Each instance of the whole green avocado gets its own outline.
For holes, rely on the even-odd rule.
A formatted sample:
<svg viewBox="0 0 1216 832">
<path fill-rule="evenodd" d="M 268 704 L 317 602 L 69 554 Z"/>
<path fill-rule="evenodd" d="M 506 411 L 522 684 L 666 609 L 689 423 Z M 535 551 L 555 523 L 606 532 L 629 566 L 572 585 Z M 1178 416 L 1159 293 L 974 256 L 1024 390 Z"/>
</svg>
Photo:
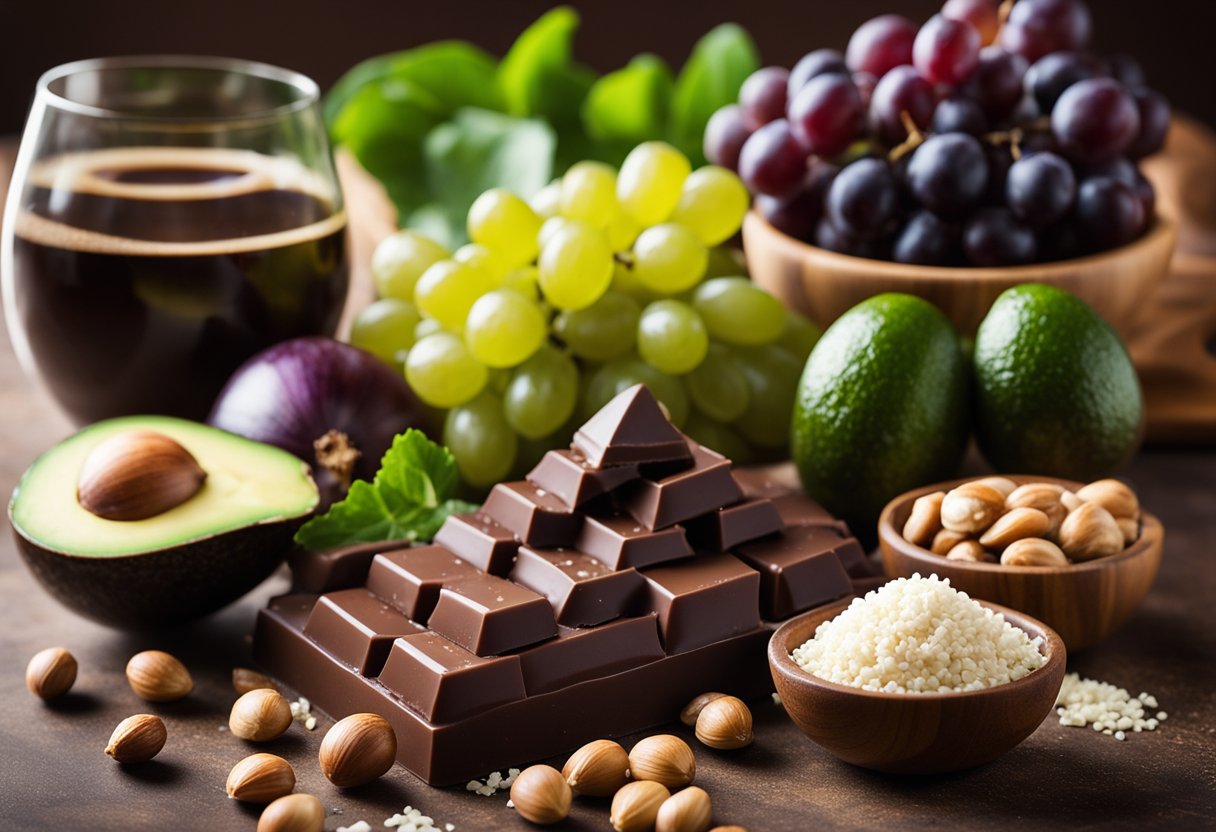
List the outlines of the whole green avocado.
<svg viewBox="0 0 1216 832">
<path fill-rule="evenodd" d="M 969 437 L 969 370 L 957 337 L 944 315 L 928 302 L 907 294 L 888 293 L 865 300 L 843 315 L 824 334 L 809 357 L 799 385 L 792 425 L 792 454 L 807 494 L 847 521 L 855 534 L 872 541 L 876 519 L 886 503 L 906 490 L 953 476 Z"/>
</svg>

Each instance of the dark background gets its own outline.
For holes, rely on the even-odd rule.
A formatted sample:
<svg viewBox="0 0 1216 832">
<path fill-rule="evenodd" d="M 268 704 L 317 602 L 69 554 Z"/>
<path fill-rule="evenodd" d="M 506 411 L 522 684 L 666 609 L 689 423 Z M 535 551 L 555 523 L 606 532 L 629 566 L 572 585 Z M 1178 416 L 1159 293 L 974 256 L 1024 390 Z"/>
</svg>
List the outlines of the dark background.
<svg viewBox="0 0 1216 832">
<path fill-rule="evenodd" d="M 384 0 L 58 0 L 0 0 L 5 39 L 0 54 L 0 134 L 20 130 L 37 76 L 46 69 L 69 60 L 106 55 L 164 52 L 225 55 L 271 62 L 311 74 L 325 89 L 359 59 L 437 39 L 464 38 L 500 55 L 527 24 L 556 3 L 543 0 Z M 939 8 L 939 0 L 748 0 L 573 0 L 583 19 L 575 49 L 578 59 L 602 71 L 614 69 L 638 52 L 656 52 L 678 68 L 697 37 L 719 22 L 734 21 L 746 27 L 756 39 L 764 61 L 788 66 L 810 49 L 823 46 L 843 48 L 852 29 L 878 12 L 900 11 L 919 22 Z M 1216 3 L 1211 0 L 1090 0 L 1095 19 L 1095 49 L 1101 53 L 1128 52 L 1142 60 L 1151 84 L 1166 93 L 1178 108 L 1216 126 Z"/>
</svg>

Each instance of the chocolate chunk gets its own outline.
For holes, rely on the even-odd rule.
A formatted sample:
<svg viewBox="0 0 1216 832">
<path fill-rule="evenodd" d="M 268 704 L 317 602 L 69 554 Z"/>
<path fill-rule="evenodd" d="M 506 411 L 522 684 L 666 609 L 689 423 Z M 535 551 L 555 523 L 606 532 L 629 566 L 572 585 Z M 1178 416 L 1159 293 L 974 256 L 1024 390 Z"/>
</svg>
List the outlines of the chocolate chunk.
<svg viewBox="0 0 1216 832">
<path fill-rule="evenodd" d="M 553 611 L 547 599 L 531 590 L 492 575 L 483 574 L 463 578 L 443 586 L 438 602 L 428 623 L 431 629 L 479 656 L 490 656 L 505 653 L 554 636 L 557 631 Z"/>
<path fill-rule="evenodd" d="M 641 384 L 629 388 L 615 396 L 576 432 L 573 439 L 573 448 L 582 453 L 590 465 L 597 467 L 629 463 L 666 461 L 686 459 L 689 454 L 685 439 L 672 425 L 649 390 Z"/>
<path fill-rule="evenodd" d="M 605 494 L 639 476 L 637 464 L 627 464 L 601 468 L 592 467 L 580 452 L 573 450 L 551 450 L 546 453 L 542 459 L 525 477 L 528 481 L 557 496 L 570 508 L 580 507 L 594 498 Z"/>
<path fill-rule="evenodd" d="M 441 587 L 461 577 L 478 575 L 478 570 L 469 563 L 444 547 L 432 545 L 376 555 L 368 575 L 367 588 L 376 595 L 411 619 L 422 624 L 427 622 L 438 601 Z"/>
<path fill-rule="evenodd" d="M 431 631 L 396 639 L 378 681 L 400 697 L 404 703 L 431 723 L 445 723 L 465 718 L 494 707 L 523 699 L 526 690 L 518 656 L 482 658 Z"/>
<path fill-rule="evenodd" d="M 847 541 L 832 529 L 810 526 L 788 528 L 782 535 L 741 545 L 736 550 L 742 560 L 759 572 L 761 583 L 760 593 L 762 613 L 767 620 L 783 619 L 853 592 L 852 583 L 836 551 L 850 543 L 856 547 L 856 540 Z"/>
<path fill-rule="evenodd" d="M 638 521 L 627 515 L 616 515 L 607 517 L 586 517 L 575 544 L 576 549 L 590 554 L 614 569 L 630 567 L 641 568 L 680 559 L 691 555 L 693 551 L 686 538 L 683 527 L 676 525 L 657 531 L 646 530 Z"/>
<path fill-rule="evenodd" d="M 638 617 L 618 619 L 599 626 L 575 628 L 560 626 L 557 637 L 525 649 L 516 654 L 521 664 L 527 695 L 532 696 L 560 689 L 583 681 L 611 675 L 664 658 L 664 653 L 659 641 L 655 614 Z"/>
<path fill-rule="evenodd" d="M 801 495 L 801 490 L 797 476 L 789 466 L 772 466 L 736 468 L 733 473 L 745 497 L 752 499 L 768 498 L 773 499 L 790 495 Z"/>
<path fill-rule="evenodd" d="M 784 524 L 770 499 L 755 499 L 717 509 L 685 523 L 688 539 L 699 550 L 709 552 L 724 552 L 739 544 L 783 530 Z"/>
<path fill-rule="evenodd" d="M 657 612 L 665 650 L 670 655 L 698 648 L 760 627 L 758 600 L 760 576 L 730 554 L 703 554 L 679 563 L 648 569 L 642 573 L 647 582 L 648 608 Z"/>
<path fill-rule="evenodd" d="M 375 554 L 409 544 L 380 541 L 360 544 L 316 552 L 297 547 L 287 557 L 292 574 L 293 590 L 315 594 L 361 586 L 365 583 L 371 562 Z"/>
<path fill-rule="evenodd" d="M 583 515 L 574 513 L 555 495 L 528 482 L 510 482 L 495 485 L 483 506 L 483 512 L 503 526 L 513 532 L 525 543 L 544 548 L 572 545 L 578 533 Z"/>
<path fill-rule="evenodd" d="M 449 516 L 434 537 L 434 542 L 445 547 L 463 558 L 477 568 L 494 575 L 505 576 L 511 569 L 519 543 L 514 533 L 483 512 Z"/>
<path fill-rule="evenodd" d="M 742 495 L 731 473 L 730 462 L 724 457 L 690 440 L 693 463 L 692 467 L 658 480 L 640 479 L 625 485 L 620 492 L 622 504 L 626 511 L 648 529 L 658 529 L 678 523 L 740 500 Z"/>
<path fill-rule="evenodd" d="M 634 596 L 641 588 L 643 581 L 634 568 L 615 570 L 589 555 L 572 549 L 535 549 L 523 545 L 509 579 L 548 598 L 553 607 L 558 623 L 572 627 L 597 625 L 623 615 Z"/>
<path fill-rule="evenodd" d="M 845 535 L 845 540 L 835 551 L 850 579 L 860 579 L 882 576 L 882 569 L 876 566 L 872 560 L 868 557 L 855 537 Z"/>
<path fill-rule="evenodd" d="M 419 633 L 422 629 L 366 589 L 355 588 L 322 595 L 313 607 L 304 627 L 304 633 L 340 660 L 368 676 L 378 675 L 393 642 L 397 637 Z"/>
<path fill-rule="evenodd" d="M 869 592 L 877 589 L 886 584 L 890 579 L 882 575 L 870 577 L 856 578 L 852 579 L 853 590 L 854 594 L 863 596 Z"/>
<path fill-rule="evenodd" d="M 785 526 L 817 526 L 831 528 L 846 536 L 851 535 L 846 523 L 832 515 L 815 501 L 801 494 L 793 494 L 771 498 Z"/>
</svg>

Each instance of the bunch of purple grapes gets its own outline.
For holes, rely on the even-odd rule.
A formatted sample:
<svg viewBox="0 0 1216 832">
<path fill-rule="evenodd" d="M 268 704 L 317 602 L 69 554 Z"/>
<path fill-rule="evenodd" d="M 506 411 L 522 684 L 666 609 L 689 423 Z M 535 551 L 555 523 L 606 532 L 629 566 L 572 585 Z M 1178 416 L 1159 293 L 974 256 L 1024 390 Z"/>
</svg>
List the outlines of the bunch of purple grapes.
<svg viewBox="0 0 1216 832">
<path fill-rule="evenodd" d="M 887 14 L 868 21 L 854 32 L 844 53 L 822 48 L 805 55 L 791 70 L 767 66 L 746 79 L 737 103 L 718 110 L 707 125 L 704 142 L 707 159 L 736 171 L 755 196 L 757 209 L 779 230 L 834 252 L 912 264 L 948 266 L 1005 266 L 1071 258 L 1117 247 L 1138 238 L 1153 222 L 1155 193 L 1135 162 L 1161 149 L 1170 122 L 1170 106 L 1161 94 L 1148 88 L 1140 64 L 1124 55 L 1104 59 L 1085 51 L 1092 31 L 1090 12 L 1082 0 L 1023 0 L 998 6 L 997 0 L 951 0 L 919 29 L 901 15 Z"/>
</svg>

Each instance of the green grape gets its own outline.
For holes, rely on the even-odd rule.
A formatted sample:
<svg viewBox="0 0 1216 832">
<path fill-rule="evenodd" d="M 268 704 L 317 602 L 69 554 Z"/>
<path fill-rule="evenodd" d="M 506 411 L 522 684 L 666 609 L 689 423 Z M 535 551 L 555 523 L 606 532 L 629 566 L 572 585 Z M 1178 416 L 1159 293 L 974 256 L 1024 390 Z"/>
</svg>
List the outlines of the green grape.
<svg viewBox="0 0 1216 832">
<path fill-rule="evenodd" d="M 466 484 L 479 488 L 486 488 L 505 479 L 515 462 L 518 440 L 504 417 L 501 400 L 487 391 L 448 412 L 444 421 L 443 441 L 455 458 L 460 475 Z"/>
<path fill-rule="evenodd" d="M 562 184 L 560 179 L 551 182 L 539 190 L 529 201 L 529 205 L 537 216 L 543 220 L 559 215 L 561 204 Z"/>
<path fill-rule="evenodd" d="M 494 188 L 483 193 L 475 200 L 468 213 L 468 232 L 471 240 L 490 249 L 511 268 L 521 266 L 533 261 L 537 253 L 537 235 L 542 221 L 525 201 L 503 188 Z"/>
<path fill-rule="evenodd" d="M 709 248 L 708 253 L 708 263 L 705 277 L 706 281 L 717 277 L 734 276 L 746 276 L 748 272 L 742 250 L 728 245 L 719 245 Z"/>
<path fill-rule="evenodd" d="M 554 321 L 554 331 L 565 343 L 576 356 L 593 361 L 606 361 L 631 351 L 634 347 L 641 310 L 639 304 L 631 298 L 613 290 L 608 290 L 596 302 L 582 310 L 573 310 L 560 313 Z"/>
<path fill-rule="evenodd" d="M 702 445 L 716 451 L 725 456 L 735 465 L 749 464 L 755 460 L 756 455 L 753 449 L 733 430 L 694 408 L 690 413 L 682 431 Z"/>
<path fill-rule="evenodd" d="M 510 382 L 512 375 L 512 370 L 509 368 L 489 368 L 487 372 L 487 378 L 486 389 L 501 397 L 505 392 Z"/>
<path fill-rule="evenodd" d="M 429 335 L 444 331 L 442 325 L 439 321 L 429 318 L 423 317 L 414 328 L 414 343 Z"/>
<path fill-rule="evenodd" d="M 437 320 L 449 331 L 458 332 L 462 330 L 470 308 L 478 298 L 493 287 L 493 279 L 485 270 L 469 264 L 446 259 L 430 267 L 419 279 L 415 287 L 415 303 L 420 313 Z"/>
<path fill-rule="evenodd" d="M 692 302 L 693 306 L 702 317 L 711 336 L 718 340 L 737 345 L 758 345 L 774 342 L 781 334 L 786 324 L 786 309 L 779 300 L 746 278 L 738 277 L 720 277 L 702 283 L 695 291 Z"/>
<path fill-rule="evenodd" d="M 561 229 L 571 221 L 567 218 L 559 216 L 555 216 L 545 220 L 538 232 L 538 240 L 539 248 L 542 250 L 551 238 Z"/>
<path fill-rule="evenodd" d="M 746 410 L 733 426 L 746 440 L 761 448 L 787 448 L 790 437 L 790 420 L 803 365 L 796 357 L 773 343 L 761 346 L 737 348 L 732 354 L 733 361 L 747 380 L 749 388 L 749 402 Z"/>
<path fill-rule="evenodd" d="M 644 383 L 667 410 L 671 421 L 678 427 L 682 426 L 689 413 L 689 401 L 681 380 L 661 372 L 634 354 L 630 354 L 606 363 L 596 370 L 588 380 L 582 394 L 580 413 L 582 420 L 587 420 L 617 394 L 638 383 Z"/>
<path fill-rule="evenodd" d="M 415 341 L 415 330 L 421 318 L 416 308 L 409 302 L 393 298 L 386 298 L 374 302 L 361 310 L 352 323 L 350 342 L 355 346 L 370 352 L 389 364 L 401 365 Z"/>
<path fill-rule="evenodd" d="M 698 366 L 706 356 L 708 345 L 708 334 L 704 324 L 697 312 L 687 304 L 676 300 L 667 299 L 653 302 L 642 311 L 638 325 L 637 337 L 638 353 L 650 364 L 663 372 L 674 375 L 681 375 L 689 372 Z"/>
<path fill-rule="evenodd" d="M 511 271 L 513 267 L 493 251 L 485 246 L 475 243 L 470 243 L 459 248 L 452 254 L 452 259 L 466 264 L 486 272 L 495 281 L 501 281 Z"/>
<path fill-rule="evenodd" d="M 750 199 L 746 188 L 735 174 L 728 169 L 711 165 L 699 169 L 691 173 L 684 182 L 679 201 L 671 215 L 671 221 L 689 227 L 706 246 L 714 246 L 725 241 L 737 233 L 750 204 Z"/>
<path fill-rule="evenodd" d="M 801 361 L 805 362 L 822 334 L 821 330 L 807 318 L 792 310 L 787 310 L 785 323 L 781 333 L 776 343 L 785 349 Z"/>
<path fill-rule="evenodd" d="M 405 376 L 411 387 L 426 404 L 441 408 L 449 408 L 467 402 L 479 393 L 486 384 L 488 376 L 485 365 L 476 360 L 459 337 L 447 332 L 438 332 L 418 340 L 409 352 L 405 366 Z"/>
<path fill-rule="evenodd" d="M 529 265 L 511 271 L 503 278 L 500 284 L 501 288 L 508 288 L 516 290 L 531 300 L 536 301 L 540 299 L 540 293 L 538 285 L 538 271 L 536 267 Z"/>
<path fill-rule="evenodd" d="M 707 354 L 701 364 L 684 378 L 685 386 L 693 405 L 713 420 L 728 424 L 739 418 L 746 412 L 750 397 L 750 390 L 747 379 L 736 365 L 725 347 L 717 343 L 711 343 Z"/>
<path fill-rule="evenodd" d="M 629 251 L 642 229 L 640 225 L 627 213 L 619 208 L 605 229 L 611 249 L 615 252 Z"/>
<path fill-rule="evenodd" d="M 582 221 L 595 228 L 606 229 L 620 211 L 616 196 L 616 173 L 610 166 L 599 162 L 585 161 L 574 164 L 561 179 L 560 213 L 563 217 Z"/>
<path fill-rule="evenodd" d="M 475 301 L 469 311 L 464 330 L 465 342 L 475 358 L 490 367 L 514 367 L 532 355 L 546 339 L 548 328 L 547 321 L 536 303 L 514 289 L 495 289 L 483 295 Z"/>
<path fill-rule="evenodd" d="M 546 299 L 559 309 L 582 309 L 594 303 L 604 292 L 611 282 L 614 260 L 603 232 L 578 221 L 569 220 L 546 241 L 538 262 L 539 284 Z"/>
<path fill-rule="evenodd" d="M 401 230 L 387 237 L 376 246 L 371 259 L 371 270 L 378 294 L 381 298 L 394 298 L 407 301 L 413 301 L 414 286 L 421 275 L 432 265 L 451 256 L 447 249 L 420 233 L 409 230 Z"/>
<path fill-rule="evenodd" d="M 695 286 L 704 276 L 708 260 L 708 251 L 690 230 L 673 223 L 667 223 L 648 228 L 639 235 L 633 246 L 633 269 L 638 280 L 645 288 L 663 295 L 677 294 Z"/>
<path fill-rule="evenodd" d="M 648 302 L 654 298 L 654 294 L 641 284 L 632 265 L 618 261 L 614 261 L 614 268 L 610 286 L 612 290 L 625 294 L 637 300 L 644 300 Z"/>
<path fill-rule="evenodd" d="M 665 142 L 651 141 L 636 146 L 625 158 L 617 178 L 617 196 L 622 206 L 642 226 L 652 226 L 667 221 L 679 201 L 682 187 L 691 170 L 689 160 L 678 150 Z"/>
<path fill-rule="evenodd" d="M 504 395 L 504 408 L 506 420 L 515 431 L 527 439 L 537 439 L 551 434 L 567 422 L 575 408 L 579 389 L 579 376 L 577 366 L 571 358 L 554 346 L 546 344 L 515 370 Z"/>
</svg>

